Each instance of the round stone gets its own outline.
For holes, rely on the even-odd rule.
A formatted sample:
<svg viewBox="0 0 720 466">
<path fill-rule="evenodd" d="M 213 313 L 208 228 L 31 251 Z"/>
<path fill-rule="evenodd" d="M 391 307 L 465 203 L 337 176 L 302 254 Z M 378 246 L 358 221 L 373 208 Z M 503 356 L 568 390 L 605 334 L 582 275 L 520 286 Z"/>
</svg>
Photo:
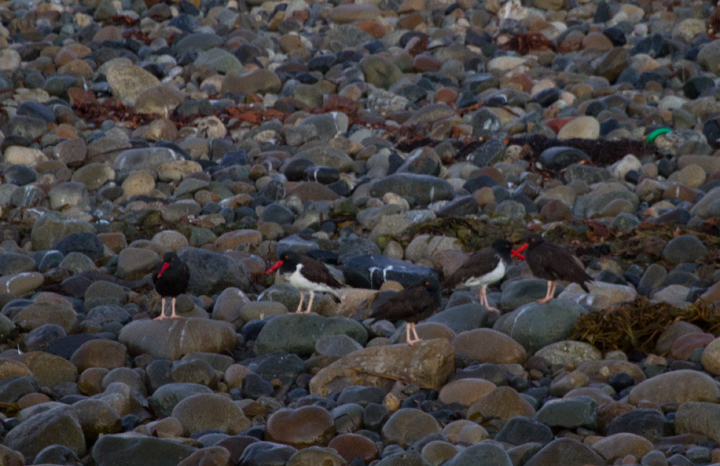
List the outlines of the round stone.
<svg viewBox="0 0 720 466">
<path fill-rule="evenodd" d="M 122 184 L 123 193 L 129 197 L 149 194 L 155 187 L 155 182 L 153 176 L 144 171 L 136 171 L 129 175 Z"/>
<path fill-rule="evenodd" d="M 470 406 L 497 388 L 495 384 L 489 381 L 483 379 L 465 378 L 450 382 L 441 389 L 439 396 L 439 400 L 444 403 L 459 403 L 466 406 Z"/>
<path fill-rule="evenodd" d="M 228 396 L 214 393 L 200 393 L 186 398 L 179 402 L 172 410 L 172 416 L 180 421 L 187 435 L 208 430 L 217 430 L 230 435 L 234 435 L 250 427 L 251 423 L 245 416 L 243 412 Z"/>
<path fill-rule="evenodd" d="M 440 428 L 436 420 L 428 414 L 416 409 L 403 408 L 396 411 L 388 420 L 382 428 L 382 435 L 383 441 L 387 444 L 395 443 L 403 447 L 408 447 L 427 435 L 441 432 Z"/>
<path fill-rule="evenodd" d="M 344 458 L 348 463 L 358 458 L 362 458 L 366 465 L 378 458 L 378 449 L 374 442 L 365 436 L 351 433 L 347 433 L 335 437 L 327 446 L 336 450 L 340 456 Z"/>
<path fill-rule="evenodd" d="M 266 435 L 268 440 L 293 446 L 297 448 L 303 448 L 315 445 L 326 446 L 335 435 L 336 429 L 334 421 L 330 413 L 326 410 L 318 406 L 304 406 L 297 409 L 291 409 L 285 408 L 277 411 L 268 418 L 266 429 Z"/>
</svg>

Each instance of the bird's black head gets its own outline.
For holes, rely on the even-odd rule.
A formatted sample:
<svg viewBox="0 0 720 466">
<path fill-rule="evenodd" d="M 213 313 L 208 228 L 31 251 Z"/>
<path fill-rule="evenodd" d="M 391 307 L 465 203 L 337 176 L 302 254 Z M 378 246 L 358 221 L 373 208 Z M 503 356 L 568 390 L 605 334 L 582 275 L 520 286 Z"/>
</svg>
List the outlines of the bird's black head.
<svg viewBox="0 0 720 466">
<path fill-rule="evenodd" d="M 496 239 L 492 245 L 492 248 L 507 262 L 511 262 L 512 244 L 508 241 L 504 239 Z"/>
<path fill-rule="evenodd" d="M 300 261 L 300 255 L 293 251 L 287 251 L 278 256 L 277 262 L 265 273 L 267 274 L 271 273 L 280 268 L 280 272 L 284 273 L 288 271 L 296 269 L 297 265 Z"/>
<path fill-rule="evenodd" d="M 422 281 L 421 283 L 428 291 L 432 292 L 439 291 L 441 287 L 440 282 L 436 279 L 432 278 Z"/>
<path fill-rule="evenodd" d="M 528 234 L 526 238 L 526 242 L 529 246 L 529 249 L 533 249 L 533 248 L 538 246 L 543 243 L 544 243 L 544 239 L 541 235 L 532 233 L 534 234 Z"/>
<path fill-rule="evenodd" d="M 178 261 L 179 259 L 176 253 L 172 252 L 166 252 L 163 257 L 163 262 L 166 263 L 171 263 L 175 261 Z"/>
<path fill-rule="evenodd" d="M 510 254 L 512 250 L 512 244 L 508 240 L 502 239 L 496 239 L 492 245 L 492 248 L 497 252 L 501 254 Z"/>
<path fill-rule="evenodd" d="M 278 257 L 278 261 L 279 260 L 283 261 L 283 264 L 289 264 L 293 265 L 293 269 L 296 264 L 300 262 L 300 256 L 297 252 L 291 251 L 286 251 Z"/>
</svg>

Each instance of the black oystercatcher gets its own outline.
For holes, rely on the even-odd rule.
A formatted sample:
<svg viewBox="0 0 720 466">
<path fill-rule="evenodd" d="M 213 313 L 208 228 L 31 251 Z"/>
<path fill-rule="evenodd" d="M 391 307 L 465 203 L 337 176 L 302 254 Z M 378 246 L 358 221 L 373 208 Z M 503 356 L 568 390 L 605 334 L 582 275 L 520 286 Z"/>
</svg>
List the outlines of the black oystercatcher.
<svg viewBox="0 0 720 466">
<path fill-rule="evenodd" d="M 505 275 L 507 269 L 511 264 L 514 253 L 511 242 L 503 239 L 498 239 L 493 243 L 492 247 L 484 248 L 474 253 L 448 278 L 442 284 L 443 288 L 453 288 L 459 286 L 473 287 L 480 286 L 480 303 L 489 310 L 499 312 L 497 308 L 490 306 L 486 295 L 487 287 L 501 280 Z"/>
<path fill-rule="evenodd" d="M 406 340 L 409 345 L 422 341 L 417 334 L 414 324 L 427 318 L 440 308 L 441 301 L 439 281 L 431 279 L 407 288 L 397 293 L 371 313 L 368 318 L 383 319 L 393 322 L 406 320 Z M 410 337 L 412 332 L 414 338 Z"/>
<path fill-rule="evenodd" d="M 296 253 L 291 250 L 282 254 L 279 259 L 265 274 L 269 274 L 278 269 L 283 278 L 292 286 L 301 291 L 301 297 L 296 313 L 310 313 L 314 297 L 314 291 L 326 292 L 336 296 L 335 289 L 342 287 L 323 263 L 310 257 Z M 301 311 L 305 290 L 310 291 L 310 298 L 306 312 Z"/>
<path fill-rule="evenodd" d="M 590 292 L 585 283 L 593 280 L 585 271 L 574 257 L 563 248 L 555 244 L 547 242 L 539 234 L 529 234 L 525 243 L 517 250 L 518 254 L 527 249 L 525 256 L 529 267 L 535 277 L 548 280 L 548 289 L 545 297 L 536 302 L 545 303 L 552 299 L 556 290 L 558 281 L 567 281 L 579 284 L 585 292 Z"/>
<path fill-rule="evenodd" d="M 187 290 L 189 282 L 190 274 L 188 266 L 178 258 L 176 254 L 172 252 L 168 252 L 164 254 L 163 263 L 158 266 L 152 277 L 155 288 L 161 297 L 161 314 L 154 320 L 162 320 L 169 317 L 165 317 L 165 302 L 168 297 L 171 297 L 172 312 L 169 318 L 177 318 L 181 317 L 176 314 L 176 298 Z"/>
</svg>

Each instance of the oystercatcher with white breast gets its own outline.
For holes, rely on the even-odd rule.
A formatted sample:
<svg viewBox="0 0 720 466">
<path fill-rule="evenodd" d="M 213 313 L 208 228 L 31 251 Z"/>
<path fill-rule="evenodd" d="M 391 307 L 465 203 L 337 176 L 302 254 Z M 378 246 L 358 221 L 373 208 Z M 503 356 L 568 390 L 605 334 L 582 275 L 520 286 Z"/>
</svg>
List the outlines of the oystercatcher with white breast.
<svg viewBox="0 0 720 466">
<path fill-rule="evenodd" d="M 585 292 L 590 292 L 585 283 L 594 281 L 585 271 L 577 259 L 563 248 L 555 244 L 545 241 L 543 237 L 537 234 L 529 234 L 524 244 L 516 252 L 521 253 L 527 249 L 525 257 L 529 267 L 534 276 L 548 281 L 548 289 L 545 297 L 536 302 L 545 303 L 553 299 L 559 281 L 567 281 L 579 284 Z"/>
<path fill-rule="evenodd" d="M 187 290 L 190 278 L 190 272 L 188 266 L 178 258 L 174 252 L 168 252 L 164 254 L 163 263 L 159 264 L 152 276 L 153 283 L 157 292 L 161 297 L 161 314 L 153 320 L 162 320 L 168 318 L 181 318 L 176 313 L 176 298 Z M 165 303 L 167 298 L 171 298 L 172 312 L 169 317 L 165 317 Z"/>
<path fill-rule="evenodd" d="M 500 312 L 497 308 L 490 306 L 487 297 L 487 287 L 502 280 L 516 253 L 512 248 L 512 244 L 508 240 L 498 239 L 490 247 L 482 249 L 474 253 L 449 277 L 443 283 L 443 288 L 454 288 L 458 286 L 472 287 L 480 286 L 479 296 L 481 305 L 485 306 L 489 311 Z"/>
<path fill-rule="evenodd" d="M 279 269 L 279 274 L 292 286 L 301 291 L 301 297 L 296 313 L 310 313 L 314 297 L 314 292 L 327 292 L 337 297 L 335 290 L 342 286 L 334 277 L 325 265 L 321 262 L 305 255 L 301 255 L 293 251 L 289 251 L 282 254 L 279 259 L 265 274 L 269 274 Z M 301 310 L 304 299 L 304 291 L 310 291 L 310 297 L 306 312 Z"/>
</svg>

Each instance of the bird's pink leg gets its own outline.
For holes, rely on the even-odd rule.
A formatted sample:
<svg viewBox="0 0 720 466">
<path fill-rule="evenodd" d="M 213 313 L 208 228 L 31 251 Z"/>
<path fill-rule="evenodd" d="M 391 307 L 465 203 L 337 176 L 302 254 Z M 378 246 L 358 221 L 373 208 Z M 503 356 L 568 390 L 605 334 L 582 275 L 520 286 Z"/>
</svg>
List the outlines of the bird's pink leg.
<svg viewBox="0 0 720 466">
<path fill-rule="evenodd" d="M 406 342 L 411 345 L 410 327 L 410 323 L 406 323 Z"/>
<path fill-rule="evenodd" d="M 302 313 L 301 309 L 304 301 L 304 293 L 305 292 L 301 291 L 301 296 L 296 313 Z"/>
<path fill-rule="evenodd" d="M 310 297 L 307 309 L 306 308 L 305 314 L 309 314 L 311 311 L 312 305 L 314 298 L 314 292 L 312 291 L 310 291 Z"/>
<path fill-rule="evenodd" d="M 535 301 L 540 304 L 545 303 L 553 299 L 555 284 L 553 281 L 548 281 L 548 286 L 546 294 L 546 296 L 542 299 Z"/>
<path fill-rule="evenodd" d="M 173 297 L 171 302 L 172 308 L 172 312 L 170 318 L 182 318 L 182 316 L 177 315 L 176 312 L 176 299 L 177 298 Z"/>
<path fill-rule="evenodd" d="M 480 304 L 484 306 L 490 311 L 494 312 L 499 313 L 499 309 L 498 309 L 494 307 L 490 306 L 489 302 L 487 298 L 487 287 L 486 285 L 482 285 L 480 291 Z"/>
<path fill-rule="evenodd" d="M 423 341 L 422 340 L 419 336 L 416 329 L 416 325 L 413 323 L 412 327 L 412 331 L 415 337 L 417 342 Z"/>
<path fill-rule="evenodd" d="M 166 299 L 165 298 L 161 298 L 161 312 L 159 316 L 152 320 L 163 320 L 166 318 L 164 313 L 165 311 L 165 303 Z"/>
<path fill-rule="evenodd" d="M 416 330 L 415 325 L 414 323 L 407 323 L 406 326 L 407 329 L 415 335 L 412 339 L 408 338 L 407 342 L 410 346 L 418 342 L 422 341 L 417 334 Z"/>
</svg>

